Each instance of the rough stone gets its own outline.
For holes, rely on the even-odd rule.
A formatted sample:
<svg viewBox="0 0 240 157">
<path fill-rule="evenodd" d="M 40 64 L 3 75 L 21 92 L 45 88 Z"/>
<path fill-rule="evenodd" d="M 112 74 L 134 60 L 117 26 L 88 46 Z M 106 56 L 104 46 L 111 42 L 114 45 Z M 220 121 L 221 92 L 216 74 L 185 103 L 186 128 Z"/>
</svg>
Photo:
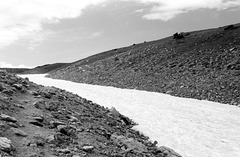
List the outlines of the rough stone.
<svg viewBox="0 0 240 157">
<path fill-rule="evenodd" d="M 0 137 L 0 150 L 7 152 L 10 152 L 12 149 L 11 140 L 8 139 L 4 137 Z"/>
<path fill-rule="evenodd" d="M 83 146 L 82 149 L 87 152 L 92 152 L 94 148 L 93 146 Z"/>
<path fill-rule="evenodd" d="M 51 135 L 47 137 L 46 140 L 47 143 L 53 143 L 55 140 L 54 135 Z"/>
<path fill-rule="evenodd" d="M 128 138 L 124 136 L 120 135 L 121 136 L 118 136 L 114 134 L 112 136 L 111 134 L 111 139 L 116 143 L 122 143 L 127 146 L 127 149 L 134 150 L 140 153 L 147 151 L 147 147 L 141 143 L 137 141 L 132 138 Z"/>
<path fill-rule="evenodd" d="M 116 117 L 119 117 L 120 113 L 117 111 L 115 107 L 111 107 L 110 111 L 110 115 L 111 114 Z"/>
<path fill-rule="evenodd" d="M 59 126 L 60 125 L 65 125 L 65 123 L 57 120 L 53 120 L 55 121 L 50 121 L 50 124 L 54 126 L 55 127 Z"/>
<path fill-rule="evenodd" d="M 70 150 L 66 148 L 67 149 L 58 149 L 57 152 L 67 154 L 71 152 Z"/>
<path fill-rule="evenodd" d="M 0 120 L 3 120 L 9 122 L 15 122 L 13 123 L 17 122 L 16 118 L 3 114 L 0 115 Z"/>
<path fill-rule="evenodd" d="M 18 90 L 22 90 L 23 86 L 22 84 L 13 84 L 12 87 L 16 88 Z"/>
<path fill-rule="evenodd" d="M 71 135 L 75 135 L 76 131 L 76 128 L 75 128 L 71 126 L 65 125 L 60 125 L 57 127 L 60 133 L 61 132 L 63 134 L 70 136 Z"/>
<path fill-rule="evenodd" d="M 165 146 L 162 146 L 157 149 L 159 150 L 165 155 L 168 157 L 183 157 L 181 155 L 177 153 L 172 149 Z"/>
<path fill-rule="evenodd" d="M 3 84 L 1 82 L 0 84 L 0 91 L 4 90 L 5 89 Z"/>
<path fill-rule="evenodd" d="M 29 136 L 28 135 L 27 133 L 19 129 L 15 128 L 11 128 L 11 129 L 15 135 L 25 137 Z"/>
</svg>

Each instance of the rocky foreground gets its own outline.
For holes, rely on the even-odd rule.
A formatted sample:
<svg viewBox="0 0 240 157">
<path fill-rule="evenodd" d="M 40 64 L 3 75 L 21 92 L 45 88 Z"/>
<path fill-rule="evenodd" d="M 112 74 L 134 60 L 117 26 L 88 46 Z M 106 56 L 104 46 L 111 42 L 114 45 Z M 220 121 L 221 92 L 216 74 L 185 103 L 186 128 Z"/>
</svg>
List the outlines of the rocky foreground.
<svg viewBox="0 0 240 157">
<path fill-rule="evenodd" d="M 53 157 L 57 156 L 64 157 L 80 157 L 84 156 L 91 157 L 111 156 L 118 157 L 139 157 L 143 156 L 150 157 L 182 157 L 170 148 L 156 146 L 157 142 L 150 142 L 148 138 L 137 131 L 130 129 L 136 124 L 128 118 L 122 115 L 113 108 L 107 109 L 90 101 L 68 92 L 60 89 L 49 87 L 40 86 L 33 83 L 27 79 L 23 79 L 14 75 L 0 70 L 0 157 Z"/>
</svg>

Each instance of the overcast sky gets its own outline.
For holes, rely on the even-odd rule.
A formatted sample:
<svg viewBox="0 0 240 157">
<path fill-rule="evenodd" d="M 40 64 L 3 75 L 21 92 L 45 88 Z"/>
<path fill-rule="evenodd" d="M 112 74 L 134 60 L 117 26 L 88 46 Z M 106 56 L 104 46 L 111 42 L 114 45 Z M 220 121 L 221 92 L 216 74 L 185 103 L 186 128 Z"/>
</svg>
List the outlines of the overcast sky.
<svg viewBox="0 0 240 157">
<path fill-rule="evenodd" d="M 64 62 L 72 62 L 94 54 L 115 48 L 158 39 L 171 35 L 176 32 L 189 31 L 223 26 L 240 22 L 240 0 L 0 0 L 0 67 L 32 67 L 49 63 Z"/>
</svg>

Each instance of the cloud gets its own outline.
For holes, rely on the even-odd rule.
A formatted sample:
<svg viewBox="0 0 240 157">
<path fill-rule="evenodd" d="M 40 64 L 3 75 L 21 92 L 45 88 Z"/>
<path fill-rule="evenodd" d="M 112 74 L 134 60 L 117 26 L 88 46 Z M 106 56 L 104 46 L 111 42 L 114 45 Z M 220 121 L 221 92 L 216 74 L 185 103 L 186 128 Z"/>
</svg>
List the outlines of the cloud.
<svg viewBox="0 0 240 157">
<path fill-rule="evenodd" d="M 0 42 L 0 49 L 11 44 L 15 41 L 20 39 L 20 38 L 28 36 L 35 32 L 42 31 L 42 23 L 57 23 L 59 20 L 69 18 L 75 18 L 81 15 L 82 10 L 88 6 L 93 5 L 100 4 L 106 0 L 86 0 L 88 1 L 80 0 L 70 0 L 72 1 L 66 0 L 8 0 L 4 1 L 0 1 L 0 37 L 1 35 Z"/>
<path fill-rule="evenodd" d="M 11 64 L 4 62 L 0 62 L 0 68 L 33 68 L 33 67 L 22 65 L 15 66 Z"/>
<path fill-rule="evenodd" d="M 75 18 L 81 15 L 82 11 L 87 7 L 93 5 L 97 5 L 102 6 L 108 4 L 107 2 L 110 2 L 129 1 L 138 3 L 143 4 L 143 7 L 136 11 L 136 13 L 143 14 L 143 18 L 150 20 L 162 20 L 166 21 L 171 19 L 177 16 L 177 15 L 198 9 L 211 9 L 222 10 L 230 8 L 231 9 L 237 9 L 240 5 L 240 0 L 121 0 L 117 1 L 109 0 L 42 0 L 0 0 L 0 49 L 10 45 L 14 42 L 20 39 L 24 39 L 28 38 L 32 41 L 30 44 L 29 49 L 32 49 L 42 42 L 47 38 L 46 34 L 41 26 L 46 23 L 58 23 L 62 19 L 68 19 Z M 93 37 L 97 37 L 102 34 L 93 34 Z M 34 35 L 33 34 L 37 35 L 37 39 Z"/>
<path fill-rule="evenodd" d="M 90 38 L 96 38 L 100 37 L 103 33 L 104 32 L 95 32 L 91 34 Z"/>
<path fill-rule="evenodd" d="M 29 41 L 27 45 L 28 45 L 27 49 L 29 50 L 33 50 L 40 45 L 49 37 L 52 35 L 54 35 L 54 33 L 48 30 L 42 30 L 40 31 L 35 31 L 30 34 L 26 37 L 28 40 Z"/>
<path fill-rule="evenodd" d="M 189 12 L 190 11 L 200 9 L 209 9 L 224 10 L 229 8 L 240 7 L 240 0 L 124 0 L 127 1 L 135 1 L 143 4 L 152 6 L 152 8 L 143 16 L 145 19 L 152 20 L 160 20 L 167 21 L 175 17 L 180 14 Z"/>
</svg>

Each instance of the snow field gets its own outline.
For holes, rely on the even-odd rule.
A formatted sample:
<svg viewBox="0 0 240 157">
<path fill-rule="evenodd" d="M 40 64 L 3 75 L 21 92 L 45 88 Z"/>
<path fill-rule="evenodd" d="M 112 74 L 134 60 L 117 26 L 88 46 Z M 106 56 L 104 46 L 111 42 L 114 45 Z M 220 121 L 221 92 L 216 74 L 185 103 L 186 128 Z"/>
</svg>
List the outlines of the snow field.
<svg viewBox="0 0 240 157">
<path fill-rule="evenodd" d="M 27 77 L 35 83 L 47 86 L 54 86 L 69 91 L 94 102 L 109 108 L 114 107 L 121 113 L 134 120 L 138 125 L 134 127 L 136 129 L 150 137 L 149 139 L 158 141 L 158 147 L 163 145 L 173 149 L 184 157 L 228 157 L 232 156 L 236 157 L 240 157 L 240 108 L 235 106 L 206 101 L 194 100 L 196 99 L 181 98 L 159 93 L 126 89 L 122 89 L 110 87 L 77 83 L 61 80 L 55 80 L 48 78 L 44 78 L 45 75 L 23 75 L 20 77 Z"/>
</svg>

